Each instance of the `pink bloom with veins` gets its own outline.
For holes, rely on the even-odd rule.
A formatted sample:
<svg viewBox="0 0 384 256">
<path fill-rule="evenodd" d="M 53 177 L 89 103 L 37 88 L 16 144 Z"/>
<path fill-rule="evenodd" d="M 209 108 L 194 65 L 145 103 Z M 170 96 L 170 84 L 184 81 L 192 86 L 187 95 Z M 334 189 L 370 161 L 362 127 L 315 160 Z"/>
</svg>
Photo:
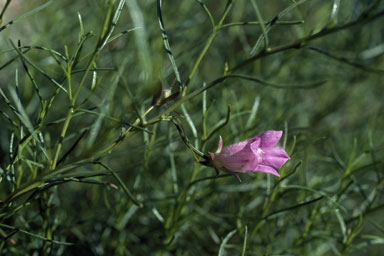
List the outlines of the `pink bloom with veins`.
<svg viewBox="0 0 384 256">
<path fill-rule="evenodd" d="M 276 146 L 282 135 L 282 131 L 277 131 L 269 130 L 254 137 L 241 142 L 236 143 L 222 149 L 223 142 L 221 136 L 217 150 L 215 153 L 208 152 L 211 158 L 210 166 L 214 167 L 218 175 L 219 169 L 224 170 L 232 174 L 240 180 L 238 176 L 234 173 L 237 172 L 243 173 L 250 172 L 260 172 L 269 173 L 278 176 L 280 176 L 276 169 L 281 168 L 290 157 L 287 154 L 282 147 Z"/>
</svg>

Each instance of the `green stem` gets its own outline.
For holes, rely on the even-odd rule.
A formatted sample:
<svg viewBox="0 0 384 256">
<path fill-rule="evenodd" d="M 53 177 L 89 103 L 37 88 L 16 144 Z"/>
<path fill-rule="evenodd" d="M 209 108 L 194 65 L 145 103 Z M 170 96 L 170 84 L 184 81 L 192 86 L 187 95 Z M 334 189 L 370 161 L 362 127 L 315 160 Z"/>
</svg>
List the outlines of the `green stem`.
<svg viewBox="0 0 384 256">
<path fill-rule="evenodd" d="M 57 241 L 57 240 L 48 239 L 48 238 L 35 234 L 22 229 L 17 228 L 12 226 L 1 223 L 0 222 L 0 227 L 10 229 L 27 235 L 35 238 L 40 239 L 47 242 L 59 245 L 64 245 L 68 246 L 73 245 L 73 243 Z"/>
<path fill-rule="evenodd" d="M 177 199 L 176 204 L 170 212 L 170 216 L 167 219 L 167 221 L 165 225 L 166 232 L 165 245 L 169 244 L 172 240 L 174 235 L 177 230 L 178 226 L 178 223 L 184 211 L 186 205 L 187 199 L 187 197 L 191 189 L 196 182 L 194 182 L 197 174 L 200 168 L 200 164 L 199 164 L 195 162 L 194 164 L 194 168 L 191 175 L 189 180 L 189 184 L 187 186 L 179 195 Z"/>
<path fill-rule="evenodd" d="M 71 119 L 73 115 L 74 111 L 72 102 L 68 112 L 62 129 L 59 140 L 56 150 L 55 155 L 53 161 L 51 165 L 51 170 L 54 170 L 56 167 L 57 161 L 62 147 L 62 143 L 67 131 Z"/>
<path fill-rule="evenodd" d="M 213 41 L 217 34 L 220 30 L 224 21 L 230 10 L 235 0 L 230 0 L 227 5 L 223 15 L 220 20 L 218 24 L 214 27 L 203 49 L 198 57 L 186 82 L 185 81 L 185 86 L 182 92 L 183 97 L 186 93 L 187 87 L 189 83 L 197 71 L 198 68 L 202 60 L 206 54 Z"/>
</svg>

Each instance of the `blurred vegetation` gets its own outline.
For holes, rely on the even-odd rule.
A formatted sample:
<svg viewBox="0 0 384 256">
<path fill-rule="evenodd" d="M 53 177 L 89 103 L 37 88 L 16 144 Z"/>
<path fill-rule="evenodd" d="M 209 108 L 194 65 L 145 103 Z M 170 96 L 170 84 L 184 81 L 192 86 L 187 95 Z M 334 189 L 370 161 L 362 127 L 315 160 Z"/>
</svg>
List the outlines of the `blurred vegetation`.
<svg viewBox="0 0 384 256">
<path fill-rule="evenodd" d="M 381 255 L 384 244 L 383 158 L 384 154 L 383 82 L 384 66 L 384 2 L 379 0 L 276 0 L 164 1 L 159 9 L 156 0 L 30 1 L 2 0 L 0 4 L 0 121 L 0 219 L 1 255 Z M 280 171 L 280 178 L 261 173 L 241 174 L 241 184 L 229 174 L 215 175 L 215 171 L 199 164 L 199 152 L 215 151 L 220 134 L 225 146 L 253 136 L 266 130 L 284 130 L 281 144 L 292 158 Z M 161 9 L 165 32 L 160 30 L 158 18 Z M 172 48 L 165 51 L 164 42 Z"/>
</svg>

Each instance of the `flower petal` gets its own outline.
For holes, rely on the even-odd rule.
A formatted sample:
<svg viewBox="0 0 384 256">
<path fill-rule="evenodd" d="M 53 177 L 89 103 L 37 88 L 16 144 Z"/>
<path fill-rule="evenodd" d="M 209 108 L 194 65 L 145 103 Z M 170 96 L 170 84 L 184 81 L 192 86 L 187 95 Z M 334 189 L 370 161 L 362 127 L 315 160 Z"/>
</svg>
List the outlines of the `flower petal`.
<svg viewBox="0 0 384 256">
<path fill-rule="evenodd" d="M 262 161 L 262 156 L 261 156 L 263 151 L 262 151 L 260 147 L 261 139 L 256 137 L 254 138 L 256 138 L 250 145 L 250 147 L 256 159 L 258 164 Z"/>
<path fill-rule="evenodd" d="M 249 172 L 253 170 L 257 167 L 258 161 L 257 163 L 257 158 L 252 154 L 250 154 L 246 152 L 241 151 L 231 156 L 233 157 L 229 158 L 225 158 L 218 156 L 215 159 L 221 166 L 233 172 Z"/>
<path fill-rule="evenodd" d="M 276 176 L 280 177 L 279 173 L 273 168 L 265 165 L 259 164 L 256 169 L 256 170 L 253 171 L 258 172 L 262 172 L 272 174 Z"/>
<path fill-rule="evenodd" d="M 255 136 L 261 139 L 261 142 L 260 147 L 263 148 L 268 147 L 272 147 L 277 144 L 281 137 L 283 132 L 281 131 L 276 131 L 270 130 Z"/>
<path fill-rule="evenodd" d="M 258 149 L 258 145 L 260 144 L 260 139 L 255 139 L 252 143 L 243 145 L 248 141 L 239 142 L 224 149 L 220 154 L 216 156 L 215 160 L 218 165 L 233 172 L 252 172 L 257 167 L 258 163 L 258 158 L 256 154 Z M 241 148 L 241 150 L 238 149 Z"/>
<path fill-rule="evenodd" d="M 278 169 L 285 164 L 286 161 L 290 159 L 290 158 L 284 150 L 283 148 L 279 147 L 272 147 L 274 148 L 264 149 L 265 150 L 262 156 L 261 164 L 266 165 L 267 165 L 276 169 Z"/>
<path fill-rule="evenodd" d="M 237 153 L 238 152 L 242 151 L 247 145 L 248 144 L 247 141 L 243 141 L 231 145 L 223 149 L 220 155 L 224 157 L 229 157 Z"/>
</svg>

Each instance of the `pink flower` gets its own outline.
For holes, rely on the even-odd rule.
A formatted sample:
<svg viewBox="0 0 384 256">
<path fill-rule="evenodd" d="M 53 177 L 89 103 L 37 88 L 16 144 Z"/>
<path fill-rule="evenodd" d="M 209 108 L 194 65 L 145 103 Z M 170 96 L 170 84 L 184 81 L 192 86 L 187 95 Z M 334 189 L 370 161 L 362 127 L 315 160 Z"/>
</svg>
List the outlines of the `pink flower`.
<svg viewBox="0 0 384 256">
<path fill-rule="evenodd" d="M 281 168 L 290 157 L 287 154 L 282 147 L 276 146 L 282 135 L 282 131 L 275 131 L 269 130 L 254 137 L 247 140 L 230 145 L 222 150 L 222 146 L 223 144 L 221 135 L 217 151 L 214 153 L 209 152 L 211 159 L 210 163 L 207 165 L 214 167 L 217 173 L 220 168 L 234 175 L 240 180 L 238 176 L 233 172 L 239 172 L 243 173 L 250 172 L 260 172 L 269 173 L 278 176 L 280 176 L 276 169 Z"/>
</svg>

